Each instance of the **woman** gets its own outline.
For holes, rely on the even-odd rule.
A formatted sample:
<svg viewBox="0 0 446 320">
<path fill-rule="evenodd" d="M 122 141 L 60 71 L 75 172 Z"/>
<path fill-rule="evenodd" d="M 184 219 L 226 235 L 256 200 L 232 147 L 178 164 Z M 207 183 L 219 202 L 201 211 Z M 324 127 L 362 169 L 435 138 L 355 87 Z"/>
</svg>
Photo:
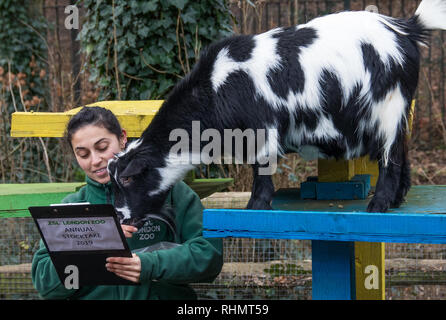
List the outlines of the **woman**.
<svg viewBox="0 0 446 320">
<path fill-rule="evenodd" d="M 94 286 L 82 287 L 77 290 L 65 288 L 59 279 L 42 240 L 39 249 L 35 254 L 32 263 L 32 279 L 35 287 L 43 298 L 52 299 L 192 299 L 197 297 L 189 283 L 213 281 L 221 270 L 223 262 L 222 255 L 222 241 L 217 239 L 206 239 L 202 237 L 202 213 L 203 207 L 198 196 L 183 182 L 178 182 L 171 190 L 165 203 L 174 207 L 178 229 L 177 235 L 173 235 L 162 221 L 150 220 L 139 230 L 131 226 L 121 225 L 133 254 L 132 258 L 112 257 L 104 261 L 108 270 L 123 278 L 139 284 L 126 286 Z M 86 184 L 79 191 L 64 198 L 61 203 L 87 202 L 94 204 L 113 203 L 111 184 L 107 169 L 108 160 L 124 149 L 127 142 L 126 132 L 121 129 L 118 121 L 111 111 L 98 107 L 85 107 L 71 119 L 67 127 L 66 138 L 75 155 L 77 162 L 86 175 Z"/>
</svg>

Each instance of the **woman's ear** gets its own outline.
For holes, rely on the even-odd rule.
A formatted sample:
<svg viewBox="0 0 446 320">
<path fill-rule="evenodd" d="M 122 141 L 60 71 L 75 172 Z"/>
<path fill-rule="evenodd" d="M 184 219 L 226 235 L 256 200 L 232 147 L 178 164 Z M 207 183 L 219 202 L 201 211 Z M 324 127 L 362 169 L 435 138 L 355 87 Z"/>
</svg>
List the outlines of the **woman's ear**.
<svg viewBox="0 0 446 320">
<path fill-rule="evenodd" d="M 120 147 L 122 151 L 125 147 L 127 142 L 127 134 L 125 130 L 123 128 L 122 131 L 120 139 Z"/>
</svg>

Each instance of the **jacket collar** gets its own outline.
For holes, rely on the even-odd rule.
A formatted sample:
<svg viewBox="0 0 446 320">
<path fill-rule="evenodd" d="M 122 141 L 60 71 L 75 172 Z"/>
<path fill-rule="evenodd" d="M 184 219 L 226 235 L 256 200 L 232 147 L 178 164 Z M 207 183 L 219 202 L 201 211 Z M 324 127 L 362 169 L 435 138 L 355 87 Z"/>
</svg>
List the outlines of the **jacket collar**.
<svg viewBox="0 0 446 320">
<path fill-rule="evenodd" d="M 112 187 L 111 182 L 105 183 L 107 184 L 102 184 L 86 176 L 87 190 L 88 190 L 87 197 L 87 201 L 93 204 L 105 203 L 109 203 L 114 204 L 114 199 L 112 191 Z"/>
<path fill-rule="evenodd" d="M 86 183 L 91 186 L 95 188 L 107 188 L 105 187 L 111 188 L 111 182 L 105 183 L 107 184 L 102 184 L 94 180 L 87 176 L 86 177 Z"/>
</svg>

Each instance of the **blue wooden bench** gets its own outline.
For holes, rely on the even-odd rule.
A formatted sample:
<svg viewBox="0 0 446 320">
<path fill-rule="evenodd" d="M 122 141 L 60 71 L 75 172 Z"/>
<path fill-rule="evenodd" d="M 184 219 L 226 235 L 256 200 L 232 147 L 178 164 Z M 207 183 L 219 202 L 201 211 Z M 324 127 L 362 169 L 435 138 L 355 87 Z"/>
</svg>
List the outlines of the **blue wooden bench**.
<svg viewBox="0 0 446 320">
<path fill-rule="evenodd" d="M 313 300 L 330 299 L 343 300 L 356 298 L 355 285 L 355 263 L 354 242 L 429 243 L 446 243 L 446 186 L 414 186 L 409 192 L 405 203 L 399 209 L 391 209 L 386 213 L 366 213 L 365 209 L 369 199 L 359 200 L 300 200 L 300 189 L 289 189 L 279 190 L 273 199 L 273 211 L 222 209 L 205 209 L 203 221 L 205 237 L 234 237 L 268 239 L 312 239 L 312 280 Z"/>
</svg>

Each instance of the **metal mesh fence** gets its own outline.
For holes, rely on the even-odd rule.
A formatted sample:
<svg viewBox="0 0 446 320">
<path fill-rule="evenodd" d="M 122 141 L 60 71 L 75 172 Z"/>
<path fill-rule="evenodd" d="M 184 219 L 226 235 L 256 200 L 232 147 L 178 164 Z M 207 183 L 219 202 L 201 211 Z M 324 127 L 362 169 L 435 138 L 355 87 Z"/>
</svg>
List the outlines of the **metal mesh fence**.
<svg viewBox="0 0 446 320">
<path fill-rule="evenodd" d="M 31 263 L 33 255 L 39 245 L 40 236 L 32 218 L 0 218 L 0 299 L 38 299 L 39 297 L 37 292 L 32 285 L 31 276 Z"/>
<path fill-rule="evenodd" d="M 311 240 L 284 240 L 228 238 L 224 240 L 224 265 L 221 273 L 213 283 L 199 284 L 193 285 L 200 299 L 281 299 L 304 300 L 311 299 Z M 398 300 L 403 299 L 442 299 L 446 297 L 446 245 L 434 244 L 386 244 L 386 299 Z M 31 259 L 39 244 L 40 236 L 31 218 L 0 218 L 0 299 L 41 299 L 31 283 Z M 244 208 L 250 193 L 218 193 L 202 201 L 207 208 Z"/>
</svg>

